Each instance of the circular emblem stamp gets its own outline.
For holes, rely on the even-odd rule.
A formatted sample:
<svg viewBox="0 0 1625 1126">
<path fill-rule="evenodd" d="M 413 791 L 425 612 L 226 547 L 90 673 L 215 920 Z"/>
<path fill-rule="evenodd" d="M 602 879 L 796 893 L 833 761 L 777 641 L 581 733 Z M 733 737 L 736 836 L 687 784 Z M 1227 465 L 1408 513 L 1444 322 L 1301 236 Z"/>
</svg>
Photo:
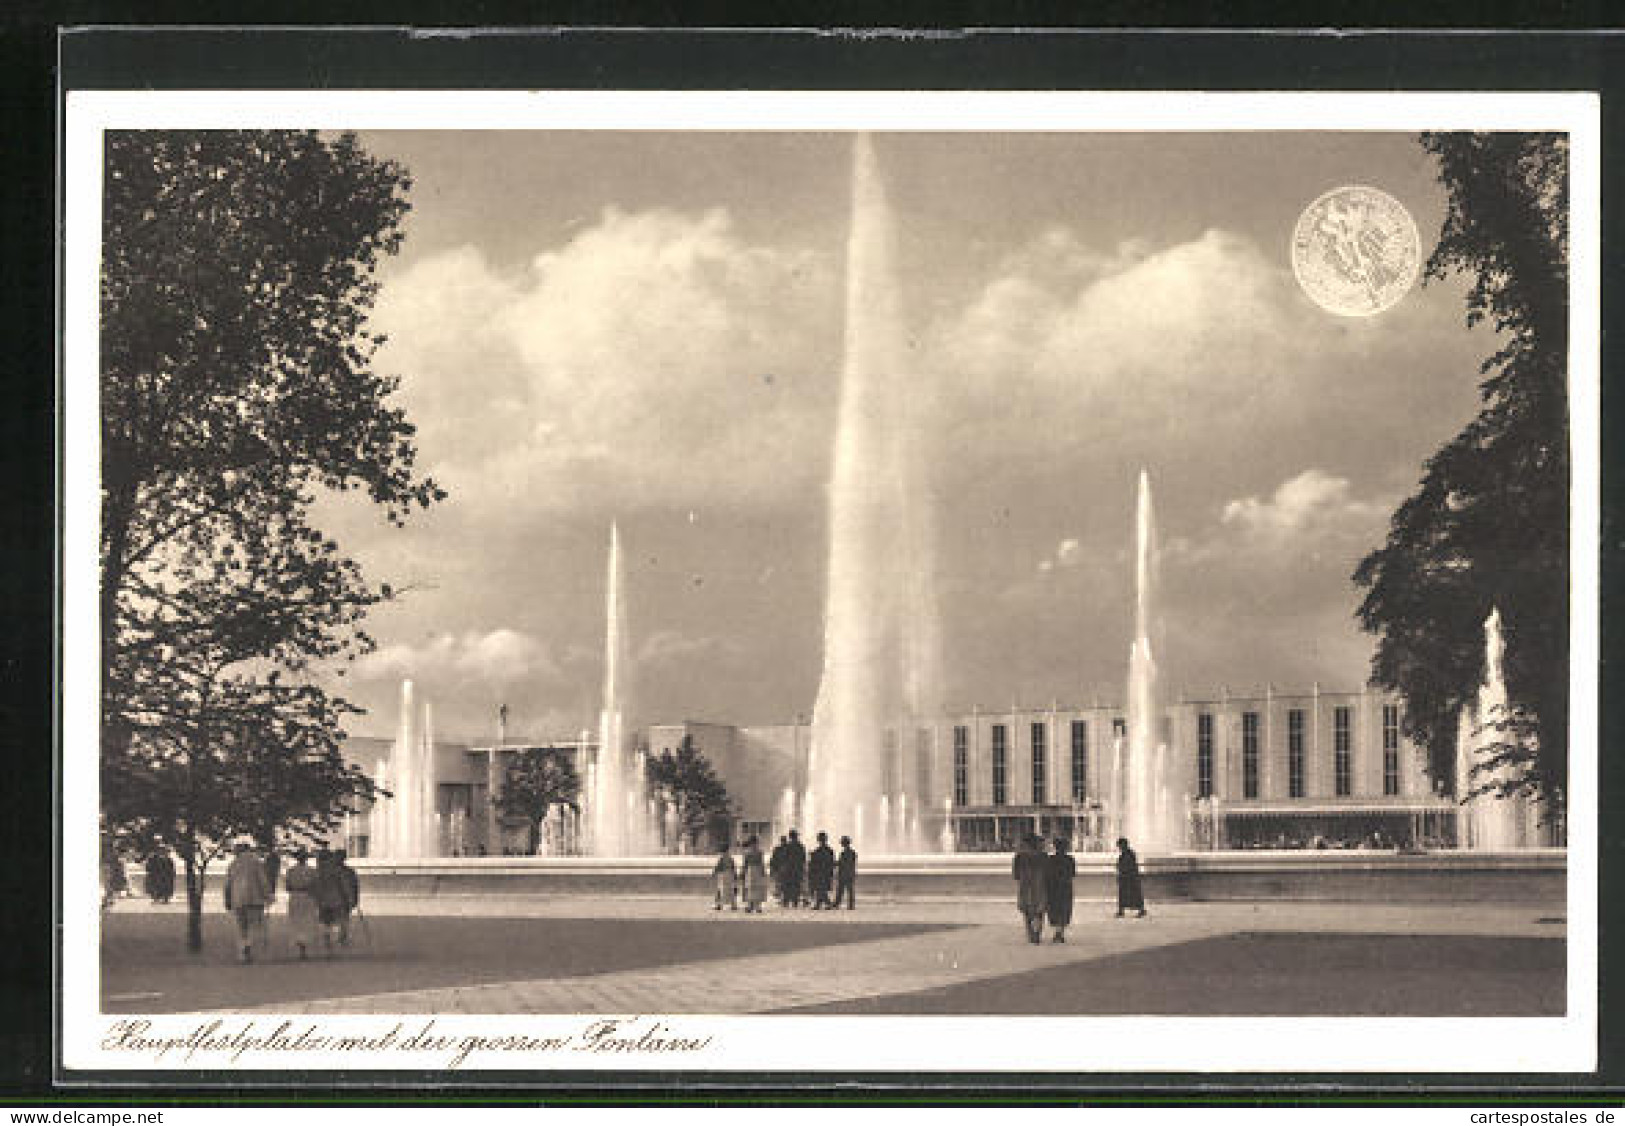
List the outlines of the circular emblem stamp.
<svg viewBox="0 0 1625 1126">
<path fill-rule="evenodd" d="M 1379 189 L 1367 186 L 1342 186 L 1320 196 L 1305 209 L 1297 221 L 1292 241 L 1292 264 L 1297 280 L 1307 295 L 1325 310 L 1343 316 L 1373 316 L 1393 307 L 1415 283 L 1420 267 L 1420 241 L 1414 220 L 1398 199 Z"/>
</svg>

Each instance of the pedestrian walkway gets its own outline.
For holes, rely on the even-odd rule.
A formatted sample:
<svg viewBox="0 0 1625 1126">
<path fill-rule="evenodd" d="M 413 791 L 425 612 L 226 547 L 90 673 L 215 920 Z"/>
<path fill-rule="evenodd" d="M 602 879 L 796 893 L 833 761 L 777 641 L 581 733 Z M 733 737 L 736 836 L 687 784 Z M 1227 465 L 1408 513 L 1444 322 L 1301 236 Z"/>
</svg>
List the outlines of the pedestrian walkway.
<svg viewBox="0 0 1625 1126">
<path fill-rule="evenodd" d="M 661 1014 L 749 1014 L 939 988 L 1235 933 L 1262 931 L 1563 937 L 1563 927 L 1529 906 L 1468 905 L 1432 906 L 1363 904 L 1169 904 L 1146 919 L 1115 919 L 1104 904 L 1083 904 L 1064 945 L 1026 943 L 1014 911 L 1007 905 L 882 904 L 863 914 L 867 921 L 962 921 L 965 925 L 919 935 L 817 947 L 788 952 L 577 976 L 379 993 L 275 1005 L 246 1011 L 317 1014 L 398 1013 L 491 1014 L 554 1013 L 626 1015 Z M 595 916 L 620 919 L 694 917 L 692 902 L 668 900 L 615 905 L 593 903 Z M 791 911 L 757 917 L 722 914 L 717 925 L 772 925 L 773 919 L 822 919 L 838 927 L 846 913 Z M 564 914 L 569 903 L 530 904 L 532 911 Z"/>
</svg>

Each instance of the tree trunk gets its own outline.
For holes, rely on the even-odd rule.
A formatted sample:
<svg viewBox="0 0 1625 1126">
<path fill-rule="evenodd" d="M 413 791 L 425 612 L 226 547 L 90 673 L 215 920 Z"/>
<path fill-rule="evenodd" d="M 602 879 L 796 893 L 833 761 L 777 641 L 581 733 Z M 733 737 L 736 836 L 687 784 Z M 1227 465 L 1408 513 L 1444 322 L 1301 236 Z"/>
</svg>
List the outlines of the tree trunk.
<svg viewBox="0 0 1625 1126">
<path fill-rule="evenodd" d="M 541 820 L 533 817 L 529 821 L 529 834 L 528 855 L 535 856 L 538 852 L 540 841 Z"/>
<path fill-rule="evenodd" d="M 204 874 L 207 866 L 199 867 L 196 862 L 195 851 L 189 848 L 184 854 L 187 901 L 187 949 L 195 954 L 201 952 L 203 946 L 202 929 L 202 911 L 204 895 Z"/>
</svg>

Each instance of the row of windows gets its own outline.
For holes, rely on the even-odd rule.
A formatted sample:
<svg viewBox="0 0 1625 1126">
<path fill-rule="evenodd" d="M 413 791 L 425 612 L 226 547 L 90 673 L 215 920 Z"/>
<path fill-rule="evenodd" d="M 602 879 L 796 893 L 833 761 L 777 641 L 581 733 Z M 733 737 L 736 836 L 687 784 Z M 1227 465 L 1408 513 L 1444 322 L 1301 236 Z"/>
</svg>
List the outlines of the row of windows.
<svg viewBox="0 0 1625 1126">
<path fill-rule="evenodd" d="M 1333 711 L 1333 768 L 1335 793 L 1340 797 L 1352 794 L 1352 708 L 1336 707 Z M 1242 712 L 1242 796 L 1251 800 L 1260 797 L 1260 712 Z M 1305 797 L 1305 711 L 1293 708 L 1287 712 L 1288 795 L 1293 798 Z M 1073 801 L 1088 801 L 1089 730 L 1087 721 L 1073 720 L 1070 724 L 1070 796 Z M 1385 704 L 1382 715 L 1383 793 L 1391 797 L 1399 793 L 1399 707 Z M 1210 712 L 1197 715 L 1197 797 L 1208 798 L 1214 794 L 1214 717 Z M 1031 770 L 1031 803 L 1048 803 L 1048 725 L 1037 721 L 1030 726 Z M 991 765 L 992 803 L 998 805 L 1008 804 L 1008 726 L 1002 723 L 991 725 Z M 961 806 L 969 804 L 969 727 L 961 725 L 953 728 L 953 802 Z M 918 793 L 931 794 L 931 743 L 929 729 L 918 730 L 916 752 Z M 895 738 L 888 733 L 885 778 L 888 791 L 897 777 Z M 1114 736 L 1124 735 L 1127 723 L 1118 718 L 1113 721 Z"/>
<path fill-rule="evenodd" d="M 1089 745 L 1088 725 L 1086 721 L 1071 721 L 1070 794 L 1072 801 L 1088 800 L 1088 767 Z M 1030 728 L 1031 764 L 1031 799 L 1034 805 L 1048 802 L 1048 729 L 1045 723 L 1033 723 Z M 996 805 L 1008 804 L 1008 730 L 1005 724 L 994 724 L 991 730 L 992 803 Z M 953 799 L 956 806 L 969 804 L 969 728 L 957 725 L 953 731 Z M 922 793 L 927 793 L 928 767 L 921 766 Z M 923 741 L 920 745 L 922 762 L 927 756 L 927 746 Z"/>
</svg>

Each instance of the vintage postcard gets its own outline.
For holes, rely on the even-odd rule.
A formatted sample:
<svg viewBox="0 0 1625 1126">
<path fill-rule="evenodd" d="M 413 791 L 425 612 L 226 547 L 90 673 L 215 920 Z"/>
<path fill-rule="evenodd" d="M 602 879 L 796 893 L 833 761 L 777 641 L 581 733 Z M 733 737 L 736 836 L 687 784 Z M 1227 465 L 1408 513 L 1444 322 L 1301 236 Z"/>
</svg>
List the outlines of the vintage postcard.
<svg viewBox="0 0 1625 1126">
<path fill-rule="evenodd" d="M 862 1073 L 1586 1072 L 1597 1065 L 1598 102 L 1584 93 L 593 92 L 74 92 L 65 131 L 61 1059 L 65 1073 L 678 1071 Z"/>
</svg>

